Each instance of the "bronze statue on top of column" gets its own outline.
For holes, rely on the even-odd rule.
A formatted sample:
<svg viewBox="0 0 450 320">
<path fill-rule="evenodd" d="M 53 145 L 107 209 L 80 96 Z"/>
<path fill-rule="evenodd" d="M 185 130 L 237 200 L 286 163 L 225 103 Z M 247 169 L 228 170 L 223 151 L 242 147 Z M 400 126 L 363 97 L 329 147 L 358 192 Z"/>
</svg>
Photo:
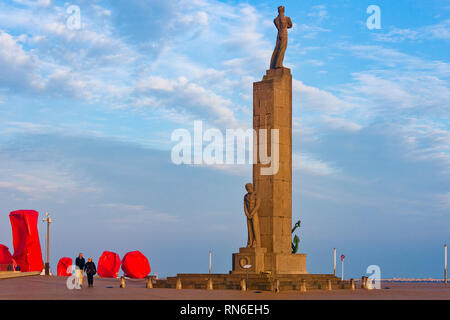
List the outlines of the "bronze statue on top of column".
<svg viewBox="0 0 450 320">
<path fill-rule="evenodd" d="M 290 18 L 284 15 L 285 11 L 284 5 L 278 8 L 279 15 L 274 19 L 274 23 L 278 31 L 276 46 L 273 53 L 271 60 L 270 69 L 283 68 L 283 63 L 284 57 L 287 46 L 288 40 L 288 34 L 287 29 L 292 28 L 292 22 Z"/>
</svg>

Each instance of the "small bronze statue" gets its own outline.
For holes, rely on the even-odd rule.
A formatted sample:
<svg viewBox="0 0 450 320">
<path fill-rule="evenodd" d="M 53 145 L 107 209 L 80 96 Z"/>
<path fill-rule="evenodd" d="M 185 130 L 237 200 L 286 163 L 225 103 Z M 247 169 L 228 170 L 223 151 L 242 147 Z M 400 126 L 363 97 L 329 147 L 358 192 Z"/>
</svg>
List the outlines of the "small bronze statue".
<svg viewBox="0 0 450 320">
<path fill-rule="evenodd" d="M 284 5 L 278 8 L 279 15 L 274 20 L 275 25 L 278 30 L 278 34 L 276 44 L 271 60 L 270 69 L 283 68 L 283 63 L 284 57 L 287 46 L 288 40 L 288 34 L 287 29 L 292 28 L 292 22 L 290 18 L 284 15 L 285 11 Z"/>
<path fill-rule="evenodd" d="M 249 182 L 245 187 L 248 193 L 244 197 L 244 209 L 247 220 L 248 233 L 248 237 L 247 248 L 252 247 L 252 248 L 260 246 L 260 235 L 258 214 L 258 210 L 260 206 L 259 198 L 257 200 L 257 196 L 253 189 L 253 185 Z"/>
</svg>

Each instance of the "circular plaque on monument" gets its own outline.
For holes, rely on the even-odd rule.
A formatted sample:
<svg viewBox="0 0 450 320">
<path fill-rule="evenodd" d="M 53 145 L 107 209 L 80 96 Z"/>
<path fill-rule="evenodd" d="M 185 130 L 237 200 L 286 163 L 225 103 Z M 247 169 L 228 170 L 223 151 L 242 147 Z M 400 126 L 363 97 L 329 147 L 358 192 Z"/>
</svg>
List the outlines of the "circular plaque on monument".
<svg viewBox="0 0 450 320">
<path fill-rule="evenodd" d="M 243 257 L 239 260 L 239 264 L 241 268 L 243 268 L 247 265 L 249 264 L 249 258 L 247 257 Z"/>
</svg>

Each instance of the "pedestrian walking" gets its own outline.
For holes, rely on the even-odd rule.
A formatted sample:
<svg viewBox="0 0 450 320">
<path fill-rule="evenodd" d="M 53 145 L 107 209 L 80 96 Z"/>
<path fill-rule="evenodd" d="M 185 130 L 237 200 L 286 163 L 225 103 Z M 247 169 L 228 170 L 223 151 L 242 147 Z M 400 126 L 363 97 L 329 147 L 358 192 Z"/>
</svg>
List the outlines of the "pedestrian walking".
<svg viewBox="0 0 450 320">
<path fill-rule="evenodd" d="M 88 261 L 85 266 L 84 269 L 87 275 L 88 281 L 88 286 L 91 287 L 93 286 L 93 278 L 96 273 L 97 273 L 95 264 L 92 260 L 92 258 L 89 258 Z"/>
<path fill-rule="evenodd" d="M 76 259 L 75 262 L 77 268 L 76 269 L 76 277 L 80 286 L 81 288 L 83 284 L 83 271 L 85 267 L 85 260 L 81 252 L 79 255 Z"/>
</svg>

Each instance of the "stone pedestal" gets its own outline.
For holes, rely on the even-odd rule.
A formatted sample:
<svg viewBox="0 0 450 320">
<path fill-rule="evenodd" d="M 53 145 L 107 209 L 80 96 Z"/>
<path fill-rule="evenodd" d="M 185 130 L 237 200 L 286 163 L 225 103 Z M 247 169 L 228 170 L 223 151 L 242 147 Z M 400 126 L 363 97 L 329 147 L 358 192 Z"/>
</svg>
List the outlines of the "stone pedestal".
<svg viewBox="0 0 450 320">
<path fill-rule="evenodd" d="M 253 266 L 247 271 L 250 273 L 293 274 L 307 274 L 306 265 L 306 254 L 299 254 L 267 253 L 267 248 L 240 248 L 239 253 L 233 253 L 233 259 L 232 266 L 233 264 L 232 274 L 243 274 L 247 272 L 243 267 L 247 264 Z"/>
<path fill-rule="evenodd" d="M 288 253 L 290 254 L 278 253 L 267 253 L 265 256 L 265 271 L 268 271 L 274 274 L 307 274 L 306 263 L 306 254 L 296 254 Z"/>
<path fill-rule="evenodd" d="M 249 273 L 260 273 L 265 271 L 265 255 L 268 249 L 264 248 L 240 248 L 238 253 L 233 253 L 233 263 L 232 261 L 233 269 L 232 273 L 246 273 L 247 271 L 244 267 L 246 265 L 250 265 L 252 266 L 248 271 Z"/>
<path fill-rule="evenodd" d="M 292 75 L 287 67 L 268 70 L 262 81 L 254 83 L 253 92 L 253 128 L 257 132 L 258 140 L 257 150 L 258 160 L 253 166 L 253 185 L 261 204 L 258 212 L 261 236 L 261 248 L 267 251 L 255 251 L 251 256 L 256 265 L 249 270 L 253 272 L 269 272 L 275 274 L 306 274 L 306 254 L 292 254 L 292 106 Z M 272 157 L 272 144 L 278 151 L 278 165 L 272 163 L 265 165 L 261 163 L 260 153 L 261 129 L 267 129 L 267 150 L 263 150 L 268 157 Z M 240 272 L 238 260 L 245 256 L 242 248 L 239 253 L 233 254 L 233 272 Z M 264 173 L 261 169 L 266 169 L 270 167 L 279 169 L 271 174 Z M 278 142 L 272 134 L 272 129 L 278 129 Z"/>
</svg>

